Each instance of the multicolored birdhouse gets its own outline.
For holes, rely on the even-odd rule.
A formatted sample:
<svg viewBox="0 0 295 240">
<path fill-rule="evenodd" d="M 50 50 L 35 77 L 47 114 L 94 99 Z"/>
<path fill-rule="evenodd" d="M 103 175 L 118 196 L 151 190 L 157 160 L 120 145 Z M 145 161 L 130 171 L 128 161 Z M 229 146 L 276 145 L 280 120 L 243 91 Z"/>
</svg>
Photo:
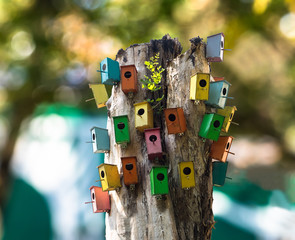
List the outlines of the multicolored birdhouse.
<svg viewBox="0 0 295 240">
<path fill-rule="evenodd" d="M 93 186 L 91 187 L 90 188 L 91 200 L 93 211 L 94 213 L 109 212 L 110 212 L 111 208 L 109 194 L 107 191 L 103 192 L 101 187 Z"/>
<path fill-rule="evenodd" d="M 213 142 L 212 146 L 211 144 L 210 157 L 217 160 L 218 160 L 222 162 L 226 162 L 228 154 L 228 153 L 232 153 L 230 152 L 230 148 L 233 140 L 233 137 L 231 136 L 220 136 L 218 140 L 219 141 Z"/>
<path fill-rule="evenodd" d="M 187 128 L 186 126 L 186 122 L 184 114 L 183 109 L 179 107 L 180 108 L 174 108 L 164 109 L 165 118 L 166 122 L 167 130 L 168 130 L 168 134 L 181 134 L 185 132 Z"/>
<path fill-rule="evenodd" d="M 197 73 L 191 77 L 190 86 L 190 99 L 193 100 L 208 100 L 209 96 L 210 77 L 210 74 L 204 73 Z"/>
<path fill-rule="evenodd" d="M 154 128 L 150 129 L 146 129 L 144 130 L 145 134 L 145 138 L 147 149 L 148 156 L 149 160 L 153 160 L 157 158 L 161 158 L 163 154 L 162 151 L 161 139 L 160 132 L 160 128 Z"/>
<path fill-rule="evenodd" d="M 141 132 L 143 132 L 145 128 L 146 129 L 153 128 L 153 110 L 150 104 L 146 101 L 144 102 L 134 104 L 135 110 L 135 128 Z"/>
<path fill-rule="evenodd" d="M 178 166 L 179 167 L 180 179 L 182 188 L 186 189 L 190 188 L 195 187 L 195 182 L 194 169 L 193 162 L 180 162 Z"/>
<path fill-rule="evenodd" d="M 119 63 L 116 61 L 109 58 L 105 58 L 100 64 L 100 70 L 97 71 L 100 72 L 101 72 L 101 80 L 102 84 L 111 85 L 115 85 L 119 83 L 120 81 L 120 70 Z"/>
<path fill-rule="evenodd" d="M 138 179 L 137 166 L 136 164 L 137 160 L 135 156 L 130 156 L 132 157 L 121 157 L 123 173 L 124 184 L 127 186 L 134 185 L 138 183 Z"/>
<path fill-rule="evenodd" d="M 168 178 L 167 167 L 159 166 L 153 166 L 150 173 L 151 195 L 162 195 L 167 194 L 169 193 Z"/>
<path fill-rule="evenodd" d="M 121 88 L 124 93 L 128 95 L 133 94 L 137 92 L 137 71 L 135 65 L 127 65 L 125 66 L 121 66 Z"/>
<path fill-rule="evenodd" d="M 210 139 L 214 141 L 217 141 L 220 135 L 221 128 L 225 117 L 217 114 L 211 113 L 209 114 L 205 114 L 202 121 L 199 133 L 199 136 L 204 138 L 206 139 Z"/>
<path fill-rule="evenodd" d="M 120 178 L 117 166 L 112 164 L 111 164 L 104 163 L 100 165 L 99 164 L 98 169 L 103 192 L 104 191 L 109 191 L 117 189 L 121 187 Z"/>
<path fill-rule="evenodd" d="M 219 80 L 221 81 L 210 82 L 209 97 L 208 101 L 205 102 L 206 105 L 209 105 L 216 108 L 222 108 L 222 110 L 225 106 L 227 98 L 231 98 L 232 99 L 231 97 L 228 97 L 228 91 L 231 84 L 225 80 Z"/>
<path fill-rule="evenodd" d="M 89 86 L 91 89 L 93 93 L 94 98 L 97 106 L 97 108 L 101 108 L 106 106 L 106 102 L 107 102 L 111 95 L 112 89 L 112 87 L 107 85 L 101 84 L 89 84 Z"/>
<path fill-rule="evenodd" d="M 235 111 L 237 111 L 237 110 L 236 106 L 225 106 L 225 108 L 223 109 L 219 109 L 217 110 L 217 114 L 218 114 L 225 117 L 225 119 L 221 130 L 225 132 L 228 132 L 228 130 L 232 121 Z"/>
<path fill-rule="evenodd" d="M 224 34 L 222 33 L 217 33 L 219 34 L 212 35 L 207 37 L 206 56 L 207 60 L 210 62 L 221 62 L 223 61 L 224 45 Z"/>
<path fill-rule="evenodd" d="M 129 125 L 128 116 L 126 115 L 123 115 L 119 116 L 114 116 L 113 119 L 114 124 L 115 140 L 117 144 L 121 144 L 126 145 L 130 142 Z"/>
<path fill-rule="evenodd" d="M 110 151 L 110 141 L 108 133 L 108 130 L 106 129 L 96 127 L 92 127 L 90 131 L 91 131 L 92 142 L 93 152 L 96 153 L 105 153 Z"/>
<path fill-rule="evenodd" d="M 213 185 L 216 186 L 223 186 L 225 182 L 228 165 L 228 162 L 223 162 L 215 161 L 211 164 L 213 164 L 212 171 L 212 175 Z"/>
</svg>

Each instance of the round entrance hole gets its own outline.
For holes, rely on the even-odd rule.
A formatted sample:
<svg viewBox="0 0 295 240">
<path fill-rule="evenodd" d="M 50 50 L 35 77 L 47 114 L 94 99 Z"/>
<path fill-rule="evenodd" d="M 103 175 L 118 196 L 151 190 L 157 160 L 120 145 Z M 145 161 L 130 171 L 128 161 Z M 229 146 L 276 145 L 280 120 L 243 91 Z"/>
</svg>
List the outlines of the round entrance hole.
<svg viewBox="0 0 295 240">
<path fill-rule="evenodd" d="M 158 175 L 157 173 L 157 178 L 159 181 L 163 181 L 165 177 L 164 174 L 160 173 Z"/>
<path fill-rule="evenodd" d="M 144 114 L 145 110 L 142 108 L 138 110 L 138 115 L 140 115 L 140 116 Z"/>
<path fill-rule="evenodd" d="M 101 178 L 104 178 L 105 174 L 104 171 L 101 171 L 100 174 L 101 174 Z"/>
<path fill-rule="evenodd" d="M 133 168 L 133 164 L 131 163 L 129 163 L 125 165 L 126 170 L 131 171 Z"/>
<path fill-rule="evenodd" d="M 176 120 L 176 116 L 174 114 L 170 114 L 168 117 L 168 119 L 172 122 Z"/>
<path fill-rule="evenodd" d="M 118 129 L 122 130 L 123 129 L 125 128 L 125 124 L 121 122 L 117 124 Z"/>
<path fill-rule="evenodd" d="M 217 128 L 220 126 L 220 123 L 217 119 L 216 121 L 214 121 L 213 125 L 216 129 Z"/>
<path fill-rule="evenodd" d="M 151 135 L 149 138 L 149 139 L 151 142 L 155 142 L 157 139 L 158 138 L 154 135 Z"/>
<path fill-rule="evenodd" d="M 226 95 L 227 91 L 226 87 L 225 89 L 224 87 L 222 91 L 223 95 Z"/>
<path fill-rule="evenodd" d="M 93 141 L 95 141 L 95 133 L 93 133 L 92 136 Z"/>
<path fill-rule="evenodd" d="M 191 168 L 187 167 L 186 166 L 183 170 L 183 172 L 185 175 L 189 175 L 191 172 Z"/>
<path fill-rule="evenodd" d="M 203 80 L 200 80 L 199 84 L 201 87 L 205 87 L 207 84 L 206 80 L 202 79 Z"/>
<path fill-rule="evenodd" d="M 102 68 L 104 72 L 106 69 L 106 64 L 105 65 L 104 63 Z"/>
<path fill-rule="evenodd" d="M 128 72 L 125 72 L 124 77 L 126 78 L 130 78 L 132 75 L 130 71 L 126 71 Z"/>
</svg>

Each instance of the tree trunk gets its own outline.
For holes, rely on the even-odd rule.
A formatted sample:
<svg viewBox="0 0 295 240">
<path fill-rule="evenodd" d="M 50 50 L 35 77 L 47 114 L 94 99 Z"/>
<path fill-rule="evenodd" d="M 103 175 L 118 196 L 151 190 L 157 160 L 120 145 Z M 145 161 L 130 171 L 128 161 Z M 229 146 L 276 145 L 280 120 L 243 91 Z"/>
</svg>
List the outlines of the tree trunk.
<svg viewBox="0 0 295 240">
<path fill-rule="evenodd" d="M 111 140 L 110 153 L 105 155 L 105 163 L 117 164 L 120 174 L 122 174 L 121 157 L 136 156 L 139 180 L 134 191 L 123 184 L 119 191 L 111 191 L 111 213 L 106 215 L 106 240 L 129 239 L 137 240 L 142 239 L 150 240 L 161 239 L 173 240 L 178 239 L 210 239 L 213 223 L 212 200 L 211 161 L 208 155 L 210 141 L 204 142 L 198 135 L 200 125 L 206 109 L 203 101 L 196 105 L 189 99 L 190 83 L 190 76 L 198 72 L 209 73 L 209 66 L 205 56 L 205 43 L 198 41 L 193 41 L 190 49 L 181 55 L 182 48 L 178 40 L 166 35 L 160 40 L 151 40 L 150 43 L 132 45 L 125 50 L 118 50 L 117 59 L 121 66 L 134 64 L 138 72 L 138 80 L 149 74 L 144 63 L 159 52 L 160 56 L 159 62 L 165 70 L 162 77 L 162 93 L 155 96 L 145 89 L 142 90 L 140 80 L 138 86 L 138 91 L 131 100 L 122 92 L 120 84 L 113 87 L 112 95 L 107 103 L 108 113 L 108 122 L 107 126 Z M 133 104 L 145 101 L 146 98 L 156 98 L 162 95 L 163 92 L 166 96 L 161 103 L 164 108 L 183 107 L 187 128 L 183 136 L 168 134 L 163 111 L 159 115 L 154 110 L 154 127 L 160 127 L 164 154 L 163 160 L 157 163 L 148 160 L 144 134 L 135 129 L 134 120 L 134 109 Z M 150 171 L 153 165 L 168 165 L 169 193 L 166 197 L 159 199 L 151 195 L 150 178 Z M 131 141 L 125 149 L 115 143 L 114 130 L 112 116 L 128 115 Z M 194 165 L 196 186 L 187 190 L 181 188 L 178 167 L 178 162 L 193 161 Z"/>
</svg>

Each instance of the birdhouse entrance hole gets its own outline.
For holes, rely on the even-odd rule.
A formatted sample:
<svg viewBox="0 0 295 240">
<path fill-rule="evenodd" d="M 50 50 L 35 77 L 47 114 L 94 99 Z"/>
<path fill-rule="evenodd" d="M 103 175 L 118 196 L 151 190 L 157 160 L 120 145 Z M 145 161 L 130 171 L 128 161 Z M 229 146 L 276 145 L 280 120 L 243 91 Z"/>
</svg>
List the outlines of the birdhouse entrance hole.
<svg viewBox="0 0 295 240">
<path fill-rule="evenodd" d="M 183 172 L 185 175 L 189 175 L 191 172 L 191 168 L 187 167 L 186 166 L 183 170 Z"/>
<path fill-rule="evenodd" d="M 142 108 L 138 110 L 138 115 L 140 116 L 144 114 L 145 110 Z"/>
<path fill-rule="evenodd" d="M 216 129 L 217 128 L 220 126 L 220 123 L 217 119 L 216 121 L 214 121 L 213 125 Z"/>
<path fill-rule="evenodd" d="M 168 117 L 169 120 L 173 122 L 174 121 L 176 120 L 176 116 L 174 114 L 170 114 Z"/>
<path fill-rule="evenodd" d="M 225 88 L 224 87 L 222 92 L 224 94 L 222 95 L 226 95 L 227 89 Z"/>
<path fill-rule="evenodd" d="M 93 142 L 95 139 L 95 134 L 93 132 L 92 136 Z"/>
<path fill-rule="evenodd" d="M 224 44 L 222 40 L 221 42 L 221 48 L 223 49 L 224 48 Z"/>
<path fill-rule="evenodd" d="M 121 122 L 122 123 L 118 123 L 117 125 L 118 129 L 122 130 L 123 129 L 125 128 L 125 124 Z"/>
<path fill-rule="evenodd" d="M 95 195 L 96 194 L 92 193 L 92 199 L 95 200 Z"/>
<path fill-rule="evenodd" d="M 226 146 L 226 149 L 229 149 L 230 145 L 229 141 Z"/>
<path fill-rule="evenodd" d="M 106 64 L 103 64 L 103 65 L 102 69 L 105 70 L 106 70 Z"/>
<path fill-rule="evenodd" d="M 203 80 L 200 80 L 199 84 L 201 87 L 205 87 L 207 83 L 206 80 L 202 79 Z"/>
<path fill-rule="evenodd" d="M 131 171 L 133 168 L 133 164 L 131 163 L 125 165 L 126 170 Z"/>
<path fill-rule="evenodd" d="M 126 71 L 128 72 L 125 72 L 124 77 L 126 78 L 130 78 L 132 75 L 130 71 Z"/>
<path fill-rule="evenodd" d="M 163 181 L 165 177 L 164 174 L 160 173 L 157 175 L 157 179 L 160 181 Z"/>
<path fill-rule="evenodd" d="M 104 171 L 101 171 L 101 176 L 103 179 L 105 175 Z"/>
<path fill-rule="evenodd" d="M 233 114 L 231 112 L 230 119 L 230 121 L 233 117 Z"/>
<path fill-rule="evenodd" d="M 154 135 L 151 135 L 149 138 L 150 141 L 154 143 L 157 139 L 158 138 Z"/>
</svg>

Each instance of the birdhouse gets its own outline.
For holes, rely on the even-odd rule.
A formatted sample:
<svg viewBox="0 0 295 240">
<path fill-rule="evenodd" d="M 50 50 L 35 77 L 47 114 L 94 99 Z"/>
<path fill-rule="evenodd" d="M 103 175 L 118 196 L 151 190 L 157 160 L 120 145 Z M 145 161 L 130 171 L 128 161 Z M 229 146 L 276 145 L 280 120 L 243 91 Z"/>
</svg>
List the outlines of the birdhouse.
<svg viewBox="0 0 295 240">
<path fill-rule="evenodd" d="M 169 194 L 168 179 L 167 167 L 159 166 L 153 166 L 150 173 L 151 195 L 160 195 Z"/>
<path fill-rule="evenodd" d="M 223 125 L 221 130 L 225 132 L 228 132 L 228 130 L 232 121 L 235 111 L 237 111 L 237 108 L 234 106 L 225 106 L 225 108 L 223 109 L 219 109 L 217 110 L 217 114 L 224 116 L 225 118 Z"/>
<path fill-rule="evenodd" d="M 180 179 L 182 188 L 188 189 L 187 188 L 195 187 L 195 180 L 194 171 L 193 162 L 181 162 L 178 164 L 180 175 Z"/>
<path fill-rule="evenodd" d="M 142 103 L 138 103 L 134 104 L 135 110 L 135 128 L 143 133 L 144 129 L 153 128 L 153 110 L 148 102 L 140 102 Z"/>
<path fill-rule="evenodd" d="M 175 134 L 180 133 L 180 134 L 185 132 L 187 128 L 186 127 L 186 121 L 184 115 L 183 109 L 181 108 L 170 108 L 164 110 L 165 117 L 167 129 L 168 129 L 168 134 Z"/>
<path fill-rule="evenodd" d="M 115 140 L 117 144 L 126 144 L 130 142 L 129 127 L 128 115 L 122 115 L 120 116 L 114 116 L 113 118 L 114 124 Z"/>
<path fill-rule="evenodd" d="M 223 186 L 225 182 L 226 175 L 228 164 L 228 162 L 222 162 L 216 161 L 211 164 L 213 164 L 212 171 L 212 175 L 213 185 L 216 186 Z"/>
<path fill-rule="evenodd" d="M 135 65 L 129 65 L 125 66 L 121 66 L 121 87 L 122 91 L 126 94 L 132 93 L 136 93 L 137 91 L 137 71 Z"/>
<path fill-rule="evenodd" d="M 161 158 L 163 154 L 162 151 L 161 139 L 160 132 L 160 128 L 154 128 L 150 129 L 146 129 L 144 130 L 145 134 L 145 138 L 147 149 L 148 157 L 150 160 L 154 160 L 156 158 Z"/>
<path fill-rule="evenodd" d="M 233 137 L 231 136 L 220 136 L 218 140 L 219 141 L 213 142 L 212 146 L 211 144 L 210 157 L 217 160 L 218 160 L 222 162 L 226 162 L 228 154 L 230 150 L 231 145 L 233 140 Z"/>
<path fill-rule="evenodd" d="M 232 97 L 228 97 L 228 91 L 231 84 L 225 80 L 219 80 L 221 81 L 210 82 L 209 97 L 208 101 L 205 102 L 206 105 L 209 105 L 216 108 L 222 108 L 222 110 L 225 106 L 227 98 L 231 98 Z"/>
<path fill-rule="evenodd" d="M 90 188 L 91 199 L 93 211 L 95 213 L 106 212 L 110 212 L 111 208 L 109 194 L 107 191 L 103 192 L 101 187 L 93 186 Z"/>
<path fill-rule="evenodd" d="M 105 58 L 100 64 L 100 70 L 97 71 L 100 72 L 101 72 L 101 81 L 103 84 L 110 85 L 115 85 L 119 83 L 120 81 L 120 70 L 119 63 L 116 61 L 109 58 Z"/>
<path fill-rule="evenodd" d="M 193 100 L 208 100 L 209 94 L 210 78 L 210 74 L 204 73 L 197 73 L 197 74 L 191 77 L 190 86 L 190 99 Z"/>
<path fill-rule="evenodd" d="M 109 152 L 110 150 L 110 141 L 108 133 L 108 130 L 106 129 L 96 127 L 92 127 L 90 131 L 91 131 L 92 142 L 93 152 L 96 153 L 102 153 Z"/>
<path fill-rule="evenodd" d="M 100 179 L 103 191 L 109 191 L 114 190 L 121 187 L 120 178 L 118 171 L 118 169 L 116 165 L 108 164 L 105 163 L 98 166 L 99 176 L 100 174 Z"/>
<path fill-rule="evenodd" d="M 218 33 L 220 34 L 217 34 L 210 36 L 207 37 L 206 56 L 207 60 L 210 62 L 221 62 L 223 61 L 224 45 L 224 34 L 222 33 Z"/>
<path fill-rule="evenodd" d="M 97 108 L 101 108 L 106 106 L 106 103 L 111 95 L 112 87 L 107 85 L 101 84 L 89 84 L 89 86 L 91 89 L 93 93 L 94 98 L 97 106 Z M 90 100 L 92 100 L 91 98 Z"/>
<path fill-rule="evenodd" d="M 218 140 L 223 122 L 225 117 L 217 114 L 212 113 L 210 114 L 205 114 L 202 121 L 199 133 L 199 136 L 204 138 L 206 139 L 210 139 L 216 141 Z"/>
<path fill-rule="evenodd" d="M 131 156 L 133 157 L 121 157 L 123 173 L 124 180 L 124 184 L 127 186 L 134 185 L 138 183 L 138 178 L 136 161 L 137 161 L 135 156 Z"/>
</svg>

